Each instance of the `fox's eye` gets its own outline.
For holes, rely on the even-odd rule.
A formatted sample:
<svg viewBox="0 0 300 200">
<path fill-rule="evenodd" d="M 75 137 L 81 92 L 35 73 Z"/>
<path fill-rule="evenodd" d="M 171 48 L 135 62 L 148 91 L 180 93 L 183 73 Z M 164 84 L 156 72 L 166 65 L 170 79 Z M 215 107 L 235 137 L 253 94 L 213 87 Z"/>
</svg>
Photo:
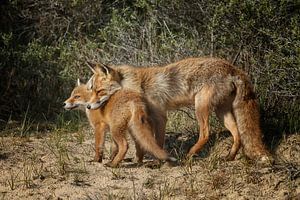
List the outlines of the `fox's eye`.
<svg viewBox="0 0 300 200">
<path fill-rule="evenodd" d="M 102 89 L 97 91 L 97 95 L 104 95 L 105 94 L 105 90 Z"/>
<path fill-rule="evenodd" d="M 80 97 L 81 96 L 77 95 L 73 98 L 77 99 L 80 98 Z"/>
</svg>

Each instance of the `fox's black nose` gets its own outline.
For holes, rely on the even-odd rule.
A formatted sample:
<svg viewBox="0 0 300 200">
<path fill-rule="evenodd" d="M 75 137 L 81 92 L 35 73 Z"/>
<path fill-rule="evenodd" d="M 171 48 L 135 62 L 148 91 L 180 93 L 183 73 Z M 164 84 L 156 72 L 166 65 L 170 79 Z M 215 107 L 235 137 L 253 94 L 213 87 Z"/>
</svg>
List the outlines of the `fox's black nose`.
<svg viewBox="0 0 300 200">
<path fill-rule="evenodd" d="M 63 107 L 67 106 L 66 105 L 65 101 L 63 104 Z"/>
<path fill-rule="evenodd" d="M 91 105 L 89 103 L 87 106 L 88 109 L 91 109 Z"/>
</svg>

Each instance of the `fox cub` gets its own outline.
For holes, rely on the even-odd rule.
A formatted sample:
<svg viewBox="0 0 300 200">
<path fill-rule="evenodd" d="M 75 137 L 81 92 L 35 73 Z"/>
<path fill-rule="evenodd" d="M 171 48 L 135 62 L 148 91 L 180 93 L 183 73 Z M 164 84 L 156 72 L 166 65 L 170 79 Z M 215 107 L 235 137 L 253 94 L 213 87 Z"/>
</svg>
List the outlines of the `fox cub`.
<svg viewBox="0 0 300 200">
<path fill-rule="evenodd" d="M 78 78 L 77 85 L 73 90 L 70 97 L 65 101 L 63 105 L 66 110 L 80 109 L 85 111 L 91 126 L 94 130 L 95 140 L 95 152 L 94 161 L 97 162 L 102 162 L 104 145 L 105 136 L 105 132 L 107 128 L 108 128 L 106 124 L 102 121 L 100 111 L 98 110 L 90 110 L 86 108 L 86 104 L 90 99 L 92 92 L 88 90 L 86 85 L 81 83 L 79 79 Z"/>
<path fill-rule="evenodd" d="M 101 118 L 109 127 L 113 140 L 117 145 L 113 152 L 113 158 L 107 165 L 111 167 L 115 167 L 123 160 L 128 148 L 126 137 L 127 130 L 138 145 L 137 148 L 142 148 L 142 152 L 144 150 L 152 154 L 157 158 L 164 161 L 175 162 L 175 158 L 171 157 L 157 143 L 154 136 L 155 129 L 153 128 L 154 122 L 147 107 L 147 101 L 138 93 L 130 90 L 122 89 L 120 85 L 115 82 L 106 87 L 98 88 L 98 90 L 93 90 L 91 98 L 87 106 L 87 108 L 92 110 L 99 109 L 100 111 Z"/>
</svg>

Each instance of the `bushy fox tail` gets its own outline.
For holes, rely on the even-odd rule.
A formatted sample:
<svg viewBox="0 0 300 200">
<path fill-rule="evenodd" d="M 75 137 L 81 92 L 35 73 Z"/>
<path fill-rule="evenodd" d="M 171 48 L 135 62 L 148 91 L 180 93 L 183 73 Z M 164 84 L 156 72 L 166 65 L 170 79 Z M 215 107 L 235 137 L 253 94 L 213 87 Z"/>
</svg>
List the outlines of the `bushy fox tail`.
<svg viewBox="0 0 300 200">
<path fill-rule="evenodd" d="M 146 109 L 144 105 L 139 105 L 133 104 L 131 108 L 132 115 L 130 123 L 130 131 L 132 135 L 141 146 L 142 147 L 148 152 L 154 155 L 157 159 L 174 162 L 177 160 L 174 158 L 169 156 L 168 153 L 159 146 L 156 141 L 154 137 L 153 131 L 151 127 L 147 118 L 148 116 L 145 109 Z"/>
<path fill-rule="evenodd" d="M 240 74 L 235 77 L 234 83 L 236 87 L 236 96 L 233 103 L 233 110 L 234 114 L 237 124 L 241 139 L 242 145 L 244 150 L 244 154 L 251 159 L 264 161 L 268 161 L 273 162 L 273 159 L 263 143 L 261 130 L 260 125 L 260 121 L 259 106 L 256 99 L 252 86 L 249 79 L 244 74 Z"/>
</svg>

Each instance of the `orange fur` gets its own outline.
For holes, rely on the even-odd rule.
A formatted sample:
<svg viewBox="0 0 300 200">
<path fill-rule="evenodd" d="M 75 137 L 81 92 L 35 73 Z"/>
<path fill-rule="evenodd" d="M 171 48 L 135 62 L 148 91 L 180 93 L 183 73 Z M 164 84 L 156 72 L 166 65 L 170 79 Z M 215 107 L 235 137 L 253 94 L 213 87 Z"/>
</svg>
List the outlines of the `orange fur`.
<svg viewBox="0 0 300 200">
<path fill-rule="evenodd" d="M 97 91 L 93 90 L 93 94 L 89 102 L 90 109 L 99 109 L 103 120 L 109 126 L 112 137 L 117 146 L 114 152 L 115 155 L 111 162 L 107 164 L 108 166 L 115 167 L 123 160 L 128 148 L 127 140 L 125 136 L 127 131 L 131 134 L 138 145 L 138 148 L 145 150 L 152 154 L 157 158 L 161 160 L 171 161 L 175 161 L 175 159 L 169 156 L 157 143 L 154 136 L 155 129 L 153 127 L 155 122 L 151 119 L 149 110 L 147 108 L 147 103 L 145 99 L 137 93 L 129 90 L 123 90 L 116 84 L 112 84 L 108 86 L 110 87 L 98 89 Z M 105 98 L 104 102 L 99 102 L 99 101 L 108 94 L 109 98 Z M 142 151 L 136 152 L 141 153 Z"/>
<path fill-rule="evenodd" d="M 91 96 L 91 91 L 88 91 L 86 85 L 82 84 L 78 84 L 78 86 L 74 88 L 72 92 L 70 97 L 64 102 L 64 107 L 69 110 L 79 108 L 85 110 L 87 116 L 90 124 L 92 127 L 94 131 L 95 139 L 95 152 L 94 161 L 97 162 L 102 162 L 105 137 L 105 132 L 107 128 L 107 126 L 101 119 L 101 114 L 99 110 L 90 110 L 85 108 L 85 105 L 89 100 Z"/>
<path fill-rule="evenodd" d="M 163 144 L 165 132 L 164 132 L 166 121 L 166 111 L 168 110 L 191 105 L 195 106 L 196 115 L 199 125 L 199 138 L 197 142 L 189 151 L 188 156 L 196 154 L 203 146 L 207 141 L 209 137 L 209 114 L 214 110 L 227 129 L 232 133 L 234 142 L 228 157 L 229 160 L 233 160 L 241 144 L 247 157 L 254 159 L 272 159 L 269 153 L 266 149 L 262 141 L 262 135 L 259 122 L 259 113 L 257 104 L 251 83 L 245 73 L 236 68 L 226 61 L 215 58 L 189 58 L 161 67 L 133 67 L 124 65 L 120 66 L 104 67 L 98 64 L 93 67 L 94 74 L 89 84 L 93 89 L 97 90 L 102 87 L 108 87 L 112 84 L 118 83 L 124 88 L 132 90 L 137 92 L 146 98 L 149 103 L 149 109 L 154 111 L 162 116 L 161 120 L 158 125 L 159 142 Z"/>
</svg>

